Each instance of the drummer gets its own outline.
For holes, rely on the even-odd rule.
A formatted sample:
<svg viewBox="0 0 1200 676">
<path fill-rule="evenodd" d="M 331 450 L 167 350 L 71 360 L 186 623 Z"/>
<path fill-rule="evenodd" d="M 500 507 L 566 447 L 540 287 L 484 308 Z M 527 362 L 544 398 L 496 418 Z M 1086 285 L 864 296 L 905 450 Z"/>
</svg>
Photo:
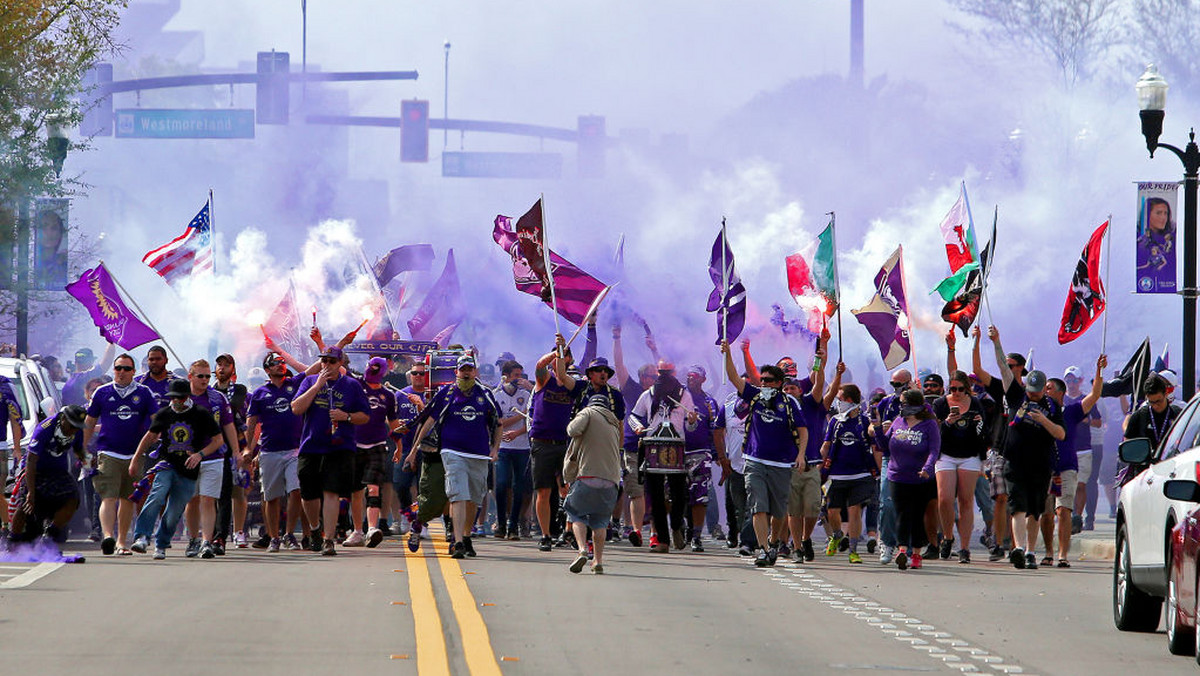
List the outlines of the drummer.
<svg viewBox="0 0 1200 676">
<path fill-rule="evenodd" d="M 628 419 L 630 428 L 645 442 L 648 435 L 657 430 L 662 423 L 668 423 L 671 431 L 679 439 L 677 456 L 683 460 L 683 433 L 685 421 L 695 425 L 698 418 L 692 396 L 676 377 L 674 363 L 661 359 L 658 363 L 658 376 L 653 386 L 640 395 Z M 685 542 L 685 525 L 684 520 L 689 498 L 687 476 L 683 466 L 669 468 L 659 467 L 651 457 L 645 467 L 645 486 L 651 502 L 653 531 L 650 543 L 650 551 L 664 553 L 669 551 L 668 537 L 677 549 L 683 549 Z M 671 504 L 669 524 L 666 503 L 666 492 L 669 487 L 671 495 Z"/>
</svg>

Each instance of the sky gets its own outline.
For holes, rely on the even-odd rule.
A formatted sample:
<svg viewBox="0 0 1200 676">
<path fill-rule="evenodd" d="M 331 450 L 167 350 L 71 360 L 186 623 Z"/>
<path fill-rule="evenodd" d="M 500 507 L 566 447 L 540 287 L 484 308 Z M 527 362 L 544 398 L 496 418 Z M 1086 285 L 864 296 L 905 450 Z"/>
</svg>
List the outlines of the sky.
<svg viewBox="0 0 1200 676">
<path fill-rule="evenodd" d="M 555 326 L 550 311 L 512 289 L 507 259 L 489 239 L 496 214 L 518 216 L 543 194 L 551 247 L 608 282 L 618 277 L 610 262 L 619 235 L 628 238 L 622 285 L 676 360 L 716 364 L 714 319 L 702 311 L 709 291 L 706 256 L 723 217 L 753 307 L 746 334 L 767 355 L 811 353 L 810 340 L 783 335 L 765 320 L 775 302 L 792 318 L 799 313 L 788 297 L 781 260 L 804 247 L 837 211 L 844 308 L 866 305 L 874 273 L 898 244 L 904 244 L 919 366 L 944 368 L 939 307 L 926 293 L 947 272 L 937 226 L 966 182 L 982 242 L 989 234 L 992 208 L 999 207 L 1000 238 L 993 309 L 1009 349 L 1033 350 L 1051 368 L 1090 363 L 1101 345 L 1098 329 L 1065 350 L 1053 341 L 1072 266 L 1092 229 L 1113 213 L 1110 352 L 1130 351 L 1145 333 L 1178 345 L 1178 299 L 1131 297 L 1134 180 L 1176 180 L 1178 165 L 1145 157 L 1131 82 L 1064 90 L 1039 60 L 972 39 L 948 24 L 968 22 L 941 2 L 866 2 L 866 96 L 847 92 L 849 2 L 442 2 L 308 2 L 308 62 L 315 71 L 418 70 L 416 82 L 313 86 L 302 103 L 294 90 L 291 126 L 258 126 L 254 141 L 96 139 L 92 150 L 70 156 L 66 165 L 94 188 L 72 206 L 75 226 L 97 240 L 110 266 L 181 354 L 208 354 L 214 345 L 260 357 L 256 329 L 243 318 L 270 309 L 296 274 L 333 334 L 357 324 L 362 302 L 317 287 L 320 244 L 333 236 L 348 251 L 360 246 L 369 261 L 401 243 L 432 242 L 438 255 L 432 271 L 410 280 L 419 293 L 439 274 L 447 248 L 454 248 L 472 319 L 456 338 L 479 345 L 488 354 L 510 349 L 529 361 L 549 346 Z M 432 118 L 443 116 L 445 42 L 449 40 L 449 116 L 574 128 L 578 115 L 604 115 L 609 135 L 623 142 L 609 152 L 604 179 L 574 178 L 574 148 L 554 141 L 477 134 L 449 136 L 447 149 L 563 153 L 564 177 L 558 180 L 441 178 L 442 134 L 431 131 L 429 164 L 400 164 L 398 130 L 316 127 L 302 123 L 310 111 L 397 117 L 402 98 L 429 99 Z M 148 36 L 131 34 L 119 72 L 228 72 L 251 69 L 257 50 L 289 51 L 294 70 L 300 65 L 301 13 L 298 1 L 183 0 L 166 31 L 203 31 L 202 57 L 171 64 Z M 173 292 L 139 261 L 141 254 L 179 233 L 212 188 L 221 257 L 215 283 Z M 146 107 L 254 107 L 252 87 L 145 93 Z M 852 370 L 882 369 L 866 333 L 847 312 L 842 321 L 845 353 Z M 1193 105 L 1177 97 L 1164 138 L 1178 137 Z M 80 309 L 74 336 L 42 335 L 68 343 L 93 336 Z M 663 135 L 685 135 L 685 150 L 671 150 Z M 133 95 L 122 96 L 116 108 L 136 106 Z M 1151 328 L 1134 318 L 1159 317 Z M 1019 150 L 1008 138 L 1020 128 Z M 649 147 L 631 142 L 646 134 Z"/>
</svg>

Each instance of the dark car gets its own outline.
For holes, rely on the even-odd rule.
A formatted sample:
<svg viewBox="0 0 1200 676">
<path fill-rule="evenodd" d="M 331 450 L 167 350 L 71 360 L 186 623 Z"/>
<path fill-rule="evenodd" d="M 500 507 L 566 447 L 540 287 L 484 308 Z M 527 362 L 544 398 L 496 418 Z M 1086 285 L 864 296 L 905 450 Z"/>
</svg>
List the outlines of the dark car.
<svg viewBox="0 0 1200 676">
<path fill-rule="evenodd" d="M 1166 623 L 1169 652 L 1178 655 L 1195 655 L 1200 664 L 1200 635 L 1197 631 L 1200 595 L 1200 506 L 1185 515 L 1173 529 L 1170 536 L 1171 566 L 1168 575 L 1166 606 Z M 1163 492 L 1168 499 L 1200 504 L 1200 482 L 1186 479 L 1177 479 L 1164 482 Z"/>
</svg>

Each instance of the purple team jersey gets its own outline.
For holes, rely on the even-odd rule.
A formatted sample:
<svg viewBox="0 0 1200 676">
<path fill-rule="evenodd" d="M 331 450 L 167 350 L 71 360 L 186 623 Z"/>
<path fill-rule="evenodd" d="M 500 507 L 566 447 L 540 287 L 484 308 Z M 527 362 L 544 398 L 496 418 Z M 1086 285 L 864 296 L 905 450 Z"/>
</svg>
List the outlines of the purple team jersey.
<svg viewBox="0 0 1200 676">
<path fill-rule="evenodd" d="M 171 382 L 179 378 L 167 371 L 167 377 L 160 381 L 151 377 L 149 373 L 145 373 L 140 375 L 135 378 L 137 382 L 147 387 L 153 393 L 155 400 L 156 411 L 169 404 L 168 390 Z"/>
<path fill-rule="evenodd" d="M 859 476 L 865 474 L 874 474 L 876 465 L 873 453 L 873 444 L 868 435 L 869 419 L 861 413 L 844 420 L 834 418 L 829 420 L 823 440 L 831 444 L 828 456 L 831 460 L 828 474 L 831 478 Z"/>
<path fill-rule="evenodd" d="M 761 388 L 746 383 L 740 396 L 745 401 L 749 403 L 751 410 L 747 425 L 747 436 L 743 454 L 749 459 L 776 466 L 794 466 L 799 453 L 792 431 L 792 424 L 803 426 L 804 422 L 799 404 L 794 397 L 779 392 L 770 402 L 764 402 L 759 396 Z"/>
<path fill-rule="evenodd" d="M 369 413 L 369 406 L 361 384 L 355 379 L 343 375 L 332 381 L 328 381 L 316 396 L 303 416 L 300 454 L 322 454 L 332 451 L 355 449 L 355 425 L 347 421 L 338 423 L 336 435 L 332 433 L 332 424 L 329 414 L 331 407 L 350 413 Z M 320 376 L 314 374 L 306 377 L 297 389 L 294 399 L 300 397 L 312 387 Z"/>
<path fill-rule="evenodd" d="M 828 412 L 824 406 L 823 399 L 816 398 L 810 393 L 800 396 L 799 401 L 805 425 L 810 432 L 807 439 L 805 454 L 806 462 L 810 464 L 817 464 L 821 462 L 822 435 L 816 432 L 825 428 Z"/>
<path fill-rule="evenodd" d="M 442 450 L 468 455 L 486 457 L 490 456 L 493 426 L 498 423 L 500 416 L 499 406 L 490 391 L 478 384 L 465 393 L 456 384 L 449 384 L 439 389 L 428 406 L 427 414 L 439 423 L 439 444 Z"/>
<path fill-rule="evenodd" d="M 82 452 L 82 434 L 78 432 L 64 439 L 56 435 L 60 414 L 41 422 L 34 432 L 32 441 L 27 447 L 27 453 L 38 458 L 36 470 L 36 479 L 37 487 L 65 483 L 69 485 L 75 481 L 71 471 L 71 456 Z"/>
<path fill-rule="evenodd" d="M 570 419 L 573 400 L 571 392 L 559 384 L 553 374 L 545 386 L 533 393 L 529 410 L 531 421 L 529 432 L 530 439 L 557 441 L 565 441 L 569 438 L 566 429 Z"/>
<path fill-rule="evenodd" d="M 940 423 L 932 418 L 918 421 L 910 428 L 903 416 L 894 419 L 887 433 L 883 453 L 890 458 L 887 471 L 888 481 L 907 484 L 920 483 L 932 480 L 936 461 L 940 454 Z M 918 473 L 924 470 L 930 479 L 921 479 Z"/>
<path fill-rule="evenodd" d="M 356 442 L 359 448 L 369 448 L 386 442 L 391 431 L 387 421 L 397 419 L 397 399 L 394 392 L 385 386 L 374 388 L 364 384 L 364 391 L 369 407 L 369 418 L 367 423 L 355 426 Z"/>
<path fill-rule="evenodd" d="M 141 384 L 131 383 L 130 390 L 122 397 L 113 383 L 108 383 L 96 389 L 87 408 L 87 415 L 96 419 L 99 425 L 99 430 L 94 439 L 97 452 L 123 459 L 131 458 L 140 441 L 149 427 L 152 416 L 157 410 L 153 393 Z"/>
<path fill-rule="evenodd" d="M 416 421 L 424 405 L 418 405 L 409 397 L 416 397 L 423 402 L 423 393 L 416 393 L 410 385 L 401 390 L 396 399 L 397 417 L 406 427 L 408 431 L 400 438 L 405 452 L 410 451 L 416 432 Z"/>
<path fill-rule="evenodd" d="M 191 399 L 194 405 L 212 412 L 213 418 L 222 431 L 227 424 L 233 424 L 234 418 L 228 401 L 224 395 L 210 387 L 201 395 L 192 395 Z M 222 459 L 230 452 L 224 443 L 216 453 L 208 457 L 204 462 L 212 462 Z"/>
<path fill-rule="evenodd" d="M 1062 412 L 1062 423 L 1066 433 L 1064 440 L 1056 441 L 1058 456 L 1054 471 L 1058 473 L 1069 471 L 1078 471 L 1078 452 L 1077 437 L 1082 429 L 1083 437 L 1091 439 L 1086 423 L 1088 417 L 1083 411 L 1082 404 L 1077 401 L 1073 403 L 1065 403 Z"/>
<path fill-rule="evenodd" d="M 286 377 L 279 386 L 269 382 L 259 387 L 249 397 L 248 416 L 257 418 L 260 428 L 258 445 L 260 452 L 269 453 L 295 450 L 299 448 L 301 429 L 301 418 L 292 412 L 290 404 L 301 382 L 305 377 L 304 373 Z"/>
<path fill-rule="evenodd" d="M 714 430 L 725 428 L 725 412 L 723 406 L 719 406 L 713 398 L 702 391 L 698 392 L 692 391 L 692 397 L 698 417 L 696 423 L 685 422 L 684 428 L 685 446 L 687 451 L 700 450 L 715 450 L 714 439 Z"/>
</svg>

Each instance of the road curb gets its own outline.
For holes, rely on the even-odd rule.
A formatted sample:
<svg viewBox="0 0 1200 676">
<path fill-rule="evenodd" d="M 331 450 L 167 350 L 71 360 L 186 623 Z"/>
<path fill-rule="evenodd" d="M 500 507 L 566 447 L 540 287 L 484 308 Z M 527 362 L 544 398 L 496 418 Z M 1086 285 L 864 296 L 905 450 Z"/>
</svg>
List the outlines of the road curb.
<svg viewBox="0 0 1200 676">
<path fill-rule="evenodd" d="M 1116 551 L 1116 546 L 1115 541 L 1101 540 L 1089 539 L 1079 539 L 1072 541 L 1078 553 L 1079 560 L 1108 561 L 1114 560 Z"/>
</svg>

